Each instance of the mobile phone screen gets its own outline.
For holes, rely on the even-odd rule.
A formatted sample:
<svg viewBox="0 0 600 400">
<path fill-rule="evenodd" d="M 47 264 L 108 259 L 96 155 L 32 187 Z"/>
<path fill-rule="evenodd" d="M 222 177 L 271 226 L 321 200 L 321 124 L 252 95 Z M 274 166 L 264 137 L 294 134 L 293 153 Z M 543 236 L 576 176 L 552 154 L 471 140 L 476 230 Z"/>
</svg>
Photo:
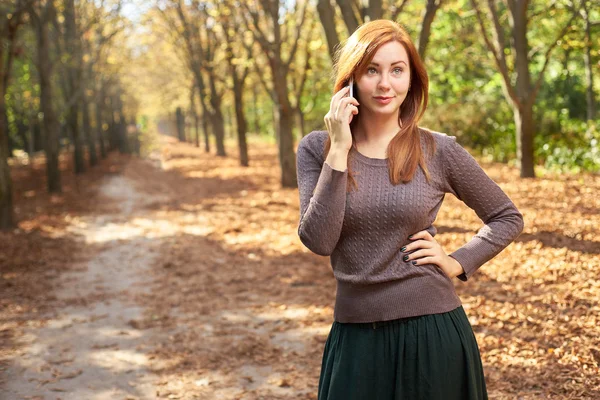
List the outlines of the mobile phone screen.
<svg viewBox="0 0 600 400">
<path fill-rule="evenodd" d="M 351 78 L 349 82 L 349 97 L 353 97 L 353 78 Z"/>
</svg>

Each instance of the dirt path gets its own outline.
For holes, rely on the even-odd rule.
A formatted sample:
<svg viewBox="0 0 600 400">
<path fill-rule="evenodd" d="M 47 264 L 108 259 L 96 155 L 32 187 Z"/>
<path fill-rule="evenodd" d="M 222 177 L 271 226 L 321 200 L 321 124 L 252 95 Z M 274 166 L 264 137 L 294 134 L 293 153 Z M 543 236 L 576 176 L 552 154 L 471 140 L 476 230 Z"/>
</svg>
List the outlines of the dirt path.
<svg viewBox="0 0 600 400">
<path fill-rule="evenodd" d="M 81 245 L 89 248 L 93 253 L 89 261 L 58 277 L 57 285 L 60 289 L 55 293 L 58 307 L 42 328 L 28 329 L 21 339 L 22 353 L 15 362 L 15 366 L 8 371 L 2 399 L 144 399 L 155 398 L 155 378 L 148 369 L 149 362 L 146 350 L 151 344 L 151 331 L 138 330 L 135 322 L 141 318 L 143 310 L 137 297 L 148 290 L 150 266 L 156 256 L 152 249 L 155 243 L 142 236 L 143 230 L 128 223 L 144 205 L 157 199 L 136 191 L 134 181 L 119 175 L 107 179 L 100 189 L 100 194 L 111 206 L 112 212 L 83 220 L 71 221 L 70 231 L 81 238 Z"/>
</svg>

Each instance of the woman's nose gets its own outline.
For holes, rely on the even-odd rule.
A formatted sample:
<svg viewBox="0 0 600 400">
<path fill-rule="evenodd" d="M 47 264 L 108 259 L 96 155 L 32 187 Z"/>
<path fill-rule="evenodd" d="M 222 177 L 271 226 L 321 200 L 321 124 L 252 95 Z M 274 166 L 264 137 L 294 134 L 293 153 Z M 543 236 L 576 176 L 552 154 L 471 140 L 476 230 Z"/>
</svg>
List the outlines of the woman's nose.
<svg viewBox="0 0 600 400">
<path fill-rule="evenodd" d="M 386 89 L 390 87 L 388 79 L 388 78 L 384 76 L 386 75 L 382 75 L 382 77 L 379 82 L 378 86 L 381 88 L 386 88 Z"/>
</svg>

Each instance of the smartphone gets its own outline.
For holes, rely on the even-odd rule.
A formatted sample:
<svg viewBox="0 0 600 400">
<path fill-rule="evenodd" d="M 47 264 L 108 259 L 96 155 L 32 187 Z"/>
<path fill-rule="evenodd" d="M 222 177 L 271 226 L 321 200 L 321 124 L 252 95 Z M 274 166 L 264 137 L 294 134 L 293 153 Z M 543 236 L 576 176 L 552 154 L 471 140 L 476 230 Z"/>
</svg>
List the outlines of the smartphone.
<svg viewBox="0 0 600 400">
<path fill-rule="evenodd" d="M 353 78 L 351 77 L 349 81 L 349 97 L 353 97 Z"/>
</svg>

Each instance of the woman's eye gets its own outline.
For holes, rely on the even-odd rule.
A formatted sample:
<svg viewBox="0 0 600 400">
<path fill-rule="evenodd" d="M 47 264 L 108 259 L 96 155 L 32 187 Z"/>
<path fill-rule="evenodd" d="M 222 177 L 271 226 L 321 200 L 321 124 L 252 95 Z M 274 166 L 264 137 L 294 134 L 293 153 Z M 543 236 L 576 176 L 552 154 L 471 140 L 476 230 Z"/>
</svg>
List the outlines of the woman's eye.
<svg viewBox="0 0 600 400">
<path fill-rule="evenodd" d="M 403 72 L 403 69 L 399 67 L 393 69 L 394 73 L 398 74 Z M 369 73 L 375 73 L 377 72 L 376 68 L 372 67 L 369 67 L 367 71 Z"/>
</svg>

